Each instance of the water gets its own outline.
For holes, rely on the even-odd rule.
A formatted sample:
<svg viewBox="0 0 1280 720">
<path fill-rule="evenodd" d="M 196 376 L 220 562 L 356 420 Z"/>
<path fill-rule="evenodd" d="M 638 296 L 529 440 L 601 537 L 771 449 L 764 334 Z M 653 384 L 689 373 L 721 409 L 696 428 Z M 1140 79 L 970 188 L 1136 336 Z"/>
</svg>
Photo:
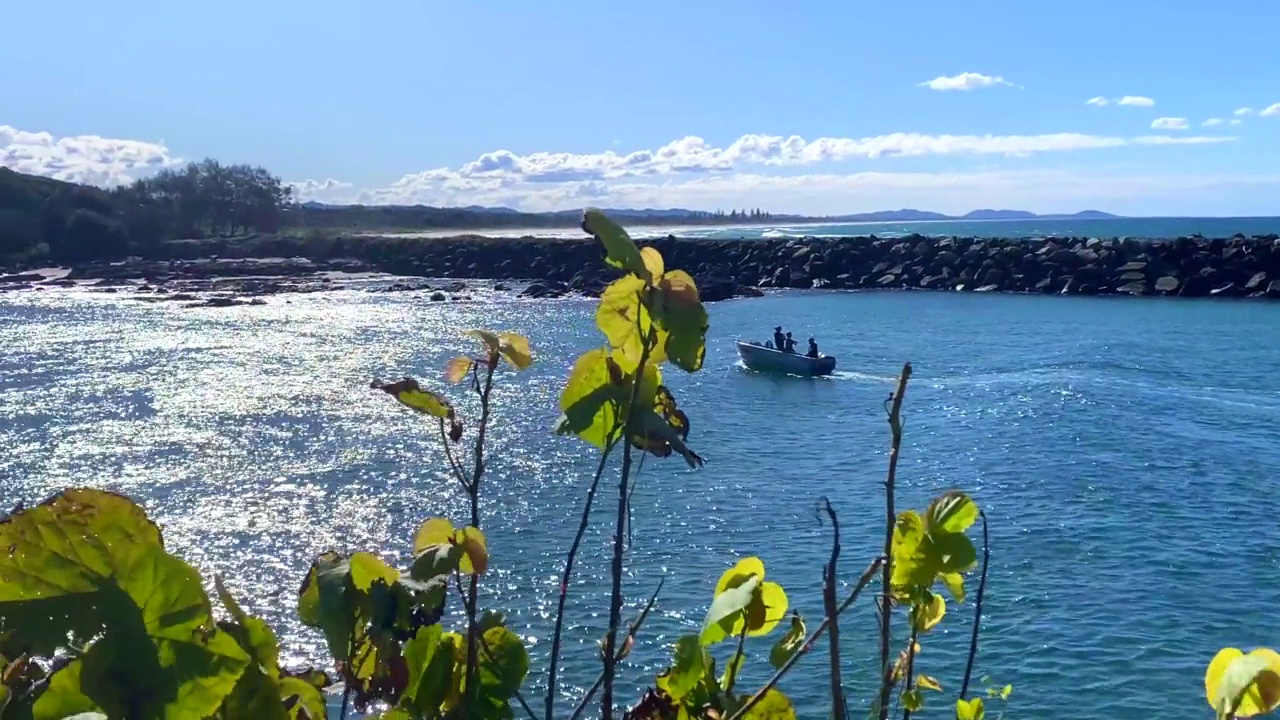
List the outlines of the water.
<svg viewBox="0 0 1280 720">
<path fill-rule="evenodd" d="M 784 224 L 745 226 L 634 226 L 628 230 L 636 238 L 664 237 L 670 233 L 685 238 L 729 239 L 749 239 L 812 236 L 844 237 L 874 235 L 887 238 L 916 234 L 936 236 L 987 237 L 1100 237 L 1173 238 L 1198 234 L 1208 237 L 1230 237 L 1236 234 L 1255 235 L 1280 234 L 1280 217 L 1177 217 L 1153 218 L 996 220 L 976 221 L 955 220 L 904 222 L 868 222 L 833 224 Z M 580 237 L 581 230 L 535 228 L 479 231 L 474 234 L 506 237 L 524 235 L 559 237 Z M 459 234 L 451 230 L 404 234 L 445 236 Z"/>
<path fill-rule="evenodd" d="M 696 472 L 677 461 L 646 461 L 636 495 L 628 617 L 663 577 L 667 583 L 626 674 L 632 684 L 662 669 L 673 639 L 698 627 L 719 574 L 741 555 L 758 554 L 812 624 L 820 617 L 821 571 L 830 538 L 814 512 L 821 496 L 832 499 L 845 530 L 841 576 L 851 583 L 878 548 L 888 433 L 882 406 L 902 360 L 912 360 L 899 507 L 918 507 L 953 485 L 971 491 L 990 516 L 992 561 L 978 673 L 1016 686 L 1009 716 L 1019 718 L 1207 717 L 1202 671 L 1219 647 L 1275 644 L 1271 604 L 1280 591 L 1280 532 L 1270 498 L 1280 465 L 1274 427 L 1280 415 L 1280 306 L 1269 303 L 906 293 L 785 293 L 713 305 L 705 371 L 667 377 L 694 424 L 690 442 L 708 461 Z M 275 298 L 266 307 L 185 310 L 70 290 L 0 295 L 0 501 L 37 500 L 68 484 L 108 487 L 139 498 L 164 528 L 167 546 L 199 567 L 207 579 L 220 572 L 248 610 L 266 617 L 282 635 L 287 663 L 320 660 L 322 640 L 293 620 L 294 594 L 310 559 L 320 551 L 370 549 L 403 563 L 415 527 L 430 515 L 466 516 L 429 427 L 368 386 L 370 378 L 412 374 L 438 384 L 445 359 L 470 347 L 459 331 L 476 325 L 527 332 L 539 356 L 530 372 L 501 376 L 484 515 L 494 564 L 485 604 L 506 610 L 539 666 L 546 653 L 560 567 L 596 457 L 583 443 L 549 434 L 570 358 L 598 343 L 590 300 L 526 301 L 489 297 L 472 304 L 430 304 L 401 295 L 344 292 Z M 616 492 L 608 486 L 572 590 L 565 698 L 575 698 L 598 672 L 594 646 L 607 614 L 606 528 Z M 841 358 L 837 377 L 817 380 L 761 378 L 738 367 L 733 338 L 763 339 L 779 322 Z M 973 605 L 951 605 L 942 631 L 928 637 L 918 667 L 940 679 L 952 699 L 958 687 Z M 876 645 L 868 605 L 861 602 L 843 622 L 847 678 L 857 704 L 870 696 Z M 815 655 L 783 682 L 803 717 L 822 717 L 825 657 Z M 766 677 L 767 642 L 753 646 L 752 685 Z M 530 701 L 539 703 L 540 666 L 529 679 Z M 952 717 L 938 700 L 926 717 Z"/>
</svg>

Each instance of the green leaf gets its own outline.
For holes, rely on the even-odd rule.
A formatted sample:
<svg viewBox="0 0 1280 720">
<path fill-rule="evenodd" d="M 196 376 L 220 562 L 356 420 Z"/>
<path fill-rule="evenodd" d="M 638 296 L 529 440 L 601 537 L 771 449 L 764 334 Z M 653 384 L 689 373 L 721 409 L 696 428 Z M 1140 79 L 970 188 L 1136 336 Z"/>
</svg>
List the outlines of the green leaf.
<svg viewBox="0 0 1280 720">
<path fill-rule="evenodd" d="M 772 648 L 770 655 L 770 663 L 777 669 L 781 669 L 803 646 L 807 634 L 807 630 L 799 612 L 792 612 L 790 627 Z"/>
<path fill-rule="evenodd" d="M 925 529 L 931 533 L 961 533 L 968 529 L 975 522 L 979 515 L 978 507 L 968 495 L 959 491 L 949 491 L 933 500 L 927 509 L 925 517 Z"/>
<path fill-rule="evenodd" d="M 53 674 L 46 689 L 36 700 L 32 708 L 32 720 L 59 720 L 82 713 L 101 712 L 101 709 L 80 691 L 83 661 L 76 659 Z"/>
<path fill-rule="evenodd" d="M 894 531 L 892 546 L 892 585 L 900 587 L 912 585 L 931 586 L 937 574 L 939 566 L 920 516 L 915 511 L 904 511 L 898 516 Z"/>
<path fill-rule="evenodd" d="M 589 209 L 584 212 L 582 224 L 583 230 L 592 235 L 602 246 L 606 254 L 605 262 L 612 267 L 633 273 L 646 281 L 650 279 L 648 270 L 640 253 L 633 241 L 625 231 L 606 217 L 603 212 L 595 209 Z"/>
<path fill-rule="evenodd" d="M 515 696 L 529 670 L 529 656 L 520 638 L 508 628 L 499 626 L 491 628 L 482 634 L 484 646 L 479 655 L 479 666 L 481 678 L 482 692 L 495 698 L 505 701 Z"/>
<path fill-rule="evenodd" d="M 902 692 L 902 704 L 905 709 L 914 712 L 921 710 L 924 704 L 923 694 L 918 690 L 913 689 Z"/>
<path fill-rule="evenodd" d="M 410 706 L 420 713 L 429 717 L 438 712 L 445 699 L 451 686 L 454 661 L 453 646 L 442 644 L 442 630 L 438 624 L 418 630 L 415 636 L 404 645 L 403 653 L 408 669 L 408 681 L 404 696 Z"/>
<path fill-rule="evenodd" d="M 735 649 L 734 653 L 730 657 L 726 663 L 724 671 L 720 678 L 719 684 L 725 693 L 730 693 L 734 687 L 741 671 L 741 668 L 745 661 L 745 653 Z"/>
<path fill-rule="evenodd" d="M 314 720 L 321 720 L 327 717 L 327 709 L 324 697 L 319 689 L 301 679 L 293 677 L 286 677 L 279 681 L 279 688 L 281 704 L 290 720 L 300 720 L 304 717 Z M 259 716 L 241 716 L 245 717 L 261 717 Z"/>
<path fill-rule="evenodd" d="M 793 720 L 797 717 L 792 703 L 788 697 L 776 689 L 770 689 L 758 704 L 754 706 L 743 716 L 743 720 Z"/>
<path fill-rule="evenodd" d="M 299 618 L 306 625 L 320 629 L 324 633 L 330 653 L 335 660 L 346 661 L 351 658 L 351 639 L 358 622 L 358 606 L 355 588 L 351 582 L 350 562 L 335 552 L 326 552 L 314 560 L 299 592 Z"/>
<path fill-rule="evenodd" d="M 739 632 L 745 622 L 745 611 L 752 602 L 756 590 L 761 582 L 761 576 L 752 575 L 740 584 L 726 590 L 715 597 L 704 620 L 700 638 L 703 645 L 713 644 Z"/>
<path fill-rule="evenodd" d="M 679 638 L 675 645 L 673 663 L 663 675 L 658 678 L 658 686 L 677 704 L 696 689 L 706 676 L 707 658 L 698 637 L 690 635 Z"/>
<path fill-rule="evenodd" d="M 0 520 L 0 545 L 9 549 L 0 555 L 0 614 L 7 628 L 44 627 L 25 636 L 33 645 L 48 644 L 70 632 L 100 636 L 73 665 L 56 673 L 38 713 L 61 716 L 99 710 L 111 716 L 141 715 L 171 718 L 201 718 L 215 712 L 250 660 L 229 636 L 215 630 L 210 605 L 197 570 L 163 550 L 158 531 L 135 504 L 122 496 L 93 490 L 66 490 L 50 500 Z M 66 615 L 70 602 L 77 608 L 74 616 Z"/>
<path fill-rule="evenodd" d="M 620 431 L 620 413 L 629 396 L 621 369 L 610 360 L 608 349 L 598 348 L 580 355 L 560 396 L 560 406 L 563 413 L 556 430 L 557 434 L 573 434 L 603 450 Z"/>
<path fill-rule="evenodd" d="M 0 548 L 8 548 L 8 552 L 0 552 L 0 632 L 9 632 L 8 645 L 14 651 L 49 656 L 66 645 L 69 632 L 77 643 L 86 642 L 101 629 L 101 618 L 96 611 L 99 591 L 123 570 L 127 557 L 122 548 L 161 545 L 160 532 L 140 508 L 123 495 L 90 489 L 68 489 L 38 505 L 0 520 Z"/>
<path fill-rule="evenodd" d="M 958 533 L 930 534 L 932 550 L 935 555 L 938 567 L 938 571 L 944 573 L 961 572 L 971 569 L 977 563 L 977 553 L 972 541 L 965 535 Z"/>
</svg>

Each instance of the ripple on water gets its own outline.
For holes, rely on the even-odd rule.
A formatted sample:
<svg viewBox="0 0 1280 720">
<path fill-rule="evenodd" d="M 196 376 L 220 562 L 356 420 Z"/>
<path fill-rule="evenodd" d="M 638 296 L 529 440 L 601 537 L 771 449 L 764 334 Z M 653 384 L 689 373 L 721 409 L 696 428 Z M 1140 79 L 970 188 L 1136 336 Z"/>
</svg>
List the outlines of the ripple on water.
<svg viewBox="0 0 1280 720">
<path fill-rule="evenodd" d="M 693 421 L 692 439 L 709 464 L 695 472 L 676 462 L 647 461 L 634 496 L 628 618 L 664 577 L 664 590 L 627 677 L 632 682 L 661 669 L 669 642 L 699 626 L 716 578 L 740 554 L 758 554 L 804 614 L 820 616 L 819 588 L 829 537 L 814 511 L 826 495 L 842 514 L 845 582 L 852 582 L 879 545 L 887 433 L 882 406 L 904 358 L 914 363 L 900 476 L 900 506 L 921 506 L 940 489 L 956 486 L 972 490 L 990 517 L 992 560 L 977 673 L 1018 686 L 1011 715 L 1020 718 L 1146 718 L 1153 708 L 1186 708 L 1175 717 L 1202 716 L 1201 672 L 1218 647 L 1265 644 L 1270 601 L 1280 589 L 1280 531 L 1265 498 L 1280 466 L 1274 427 L 1280 416 L 1280 309 L 1271 305 L 919 294 L 824 293 L 715 304 L 705 371 L 667 377 Z M 293 618 L 293 596 L 310 559 L 322 551 L 369 549 L 403 564 L 414 528 L 429 515 L 467 516 L 430 427 L 367 388 L 370 378 L 411 374 L 438 383 L 445 359 L 472 347 L 459 331 L 478 325 L 528 333 L 539 358 L 528 374 L 501 378 L 483 515 L 495 562 L 485 602 L 509 611 L 511 625 L 530 645 L 539 684 L 565 549 L 576 527 L 593 460 L 582 444 L 550 436 L 559 388 L 572 356 L 598 343 L 588 302 L 491 301 L 444 305 L 351 291 L 302 296 L 261 307 L 189 311 L 76 292 L 7 295 L 0 302 L 0 486 L 6 498 L 36 500 L 67 484 L 101 485 L 139 497 L 164 528 L 167 544 L 211 577 L 221 572 L 244 604 L 279 628 L 288 663 L 320 660 L 322 641 Z M 607 621 L 609 523 L 617 485 L 606 481 L 572 587 L 563 692 L 573 698 L 595 677 L 596 645 Z M 836 377 L 811 381 L 758 376 L 741 368 L 731 340 L 759 336 L 778 322 L 812 335 L 842 364 Z M 945 630 L 929 638 L 921 663 L 953 690 L 964 662 L 971 608 L 952 605 Z M 843 621 L 849 687 L 860 700 L 871 694 L 876 641 L 868 603 Z M 821 716 L 822 681 L 815 667 L 786 681 L 803 717 Z M 458 405 L 474 418 L 474 401 Z"/>
</svg>

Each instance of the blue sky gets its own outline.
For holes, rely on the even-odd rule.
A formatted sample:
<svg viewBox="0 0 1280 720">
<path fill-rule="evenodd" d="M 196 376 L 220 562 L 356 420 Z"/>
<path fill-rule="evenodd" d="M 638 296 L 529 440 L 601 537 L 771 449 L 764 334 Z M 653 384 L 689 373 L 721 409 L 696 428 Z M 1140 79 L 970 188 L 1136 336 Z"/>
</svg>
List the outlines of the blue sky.
<svg viewBox="0 0 1280 720">
<path fill-rule="evenodd" d="M 6 6 L 0 56 L 0 165 L 99 184 L 123 182 L 169 164 L 207 157 L 266 165 L 309 198 L 338 201 L 502 204 L 529 209 L 611 206 L 760 207 L 778 212 L 834 213 L 905 207 L 961 212 L 977 207 L 1012 207 L 1047 212 L 1094 208 L 1129 214 L 1280 214 L 1280 53 L 1276 49 L 1280 2 L 1154 0 L 1043 2 L 918 0 L 902 3 L 804 1 L 513 2 L 223 0 L 206 4 L 123 0 L 113 3 L 49 0 Z"/>
</svg>

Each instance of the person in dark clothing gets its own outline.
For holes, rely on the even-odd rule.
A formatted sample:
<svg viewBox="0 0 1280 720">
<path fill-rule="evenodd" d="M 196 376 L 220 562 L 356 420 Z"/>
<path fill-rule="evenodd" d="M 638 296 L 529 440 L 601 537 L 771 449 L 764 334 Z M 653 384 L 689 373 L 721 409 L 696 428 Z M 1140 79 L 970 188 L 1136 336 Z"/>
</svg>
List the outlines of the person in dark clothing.
<svg viewBox="0 0 1280 720">
<path fill-rule="evenodd" d="M 785 335 L 785 341 L 784 352 L 791 353 L 795 353 L 796 342 L 792 338 L 792 333 L 788 331 Z"/>
<path fill-rule="evenodd" d="M 807 357 L 813 358 L 815 359 L 819 357 L 818 347 L 814 338 L 810 337 L 808 341 L 809 346 L 807 354 L 806 352 Z"/>
<path fill-rule="evenodd" d="M 781 326 L 776 326 L 773 336 L 774 347 L 779 350 L 784 350 L 785 346 L 785 340 Z"/>
</svg>

